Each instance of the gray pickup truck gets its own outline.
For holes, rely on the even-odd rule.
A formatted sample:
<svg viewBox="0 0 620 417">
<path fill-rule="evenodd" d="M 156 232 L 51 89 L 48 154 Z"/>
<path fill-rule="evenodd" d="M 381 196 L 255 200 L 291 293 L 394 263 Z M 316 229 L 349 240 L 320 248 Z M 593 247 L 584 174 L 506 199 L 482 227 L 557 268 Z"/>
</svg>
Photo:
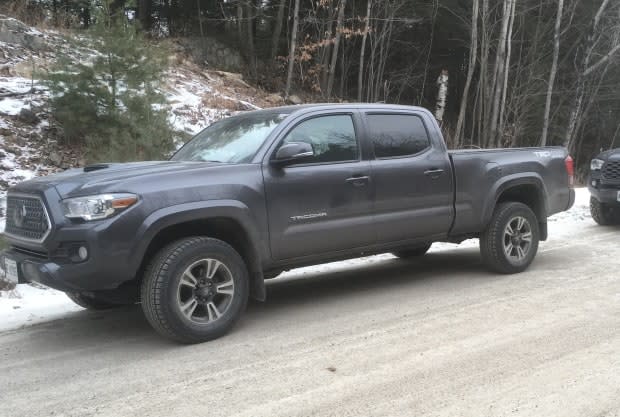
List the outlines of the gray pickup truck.
<svg viewBox="0 0 620 417">
<path fill-rule="evenodd" d="M 282 107 L 246 113 L 214 123 L 179 150 L 169 161 L 93 165 L 23 182 L 8 191 L 6 234 L 10 247 L 0 255 L 1 275 L 16 282 L 38 282 L 67 293 L 70 298 L 85 308 L 104 309 L 120 304 L 140 302 L 148 321 L 162 334 L 187 344 L 209 340 L 225 334 L 243 313 L 249 296 L 263 301 L 266 296 L 264 281 L 292 268 L 386 252 L 405 258 L 423 256 L 434 242 L 459 242 L 469 238 L 480 238 L 481 256 L 490 269 L 499 273 L 517 273 L 527 269 L 536 255 L 539 241 L 547 238 L 547 216 L 569 209 L 574 201 L 572 160 L 564 148 L 448 151 L 433 115 L 421 108 L 390 105 L 344 105 Z"/>
</svg>

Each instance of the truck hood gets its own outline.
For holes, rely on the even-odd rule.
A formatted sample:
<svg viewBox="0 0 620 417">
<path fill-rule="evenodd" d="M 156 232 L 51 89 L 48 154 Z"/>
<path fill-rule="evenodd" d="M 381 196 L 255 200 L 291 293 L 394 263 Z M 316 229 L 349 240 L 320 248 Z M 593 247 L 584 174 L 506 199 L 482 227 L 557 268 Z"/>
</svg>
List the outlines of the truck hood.
<svg viewBox="0 0 620 417">
<path fill-rule="evenodd" d="M 601 159 L 605 161 L 620 161 L 620 148 L 616 148 L 618 149 L 614 149 L 603 152 L 596 157 L 599 159 Z"/>
<path fill-rule="evenodd" d="M 54 186 L 62 198 L 96 192 L 125 191 L 122 189 L 124 183 L 148 182 L 155 181 L 163 176 L 175 175 L 194 170 L 212 170 L 218 167 L 228 166 L 228 164 L 201 162 L 153 161 L 146 162 L 120 163 L 99 164 L 77 169 L 70 169 L 63 172 L 43 177 L 39 177 L 21 183 L 14 187 L 14 191 L 44 191 Z M 110 188 L 119 188 L 115 190 Z"/>
</svg>

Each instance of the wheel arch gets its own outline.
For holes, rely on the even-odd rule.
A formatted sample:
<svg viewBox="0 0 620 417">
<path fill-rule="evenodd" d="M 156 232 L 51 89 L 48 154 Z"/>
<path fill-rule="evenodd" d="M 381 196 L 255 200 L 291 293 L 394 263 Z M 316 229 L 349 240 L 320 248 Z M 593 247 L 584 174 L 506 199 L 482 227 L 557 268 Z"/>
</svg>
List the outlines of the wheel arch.
<svg viewBox="0 0 620 417">
<path fill-rule="evenodd" d="M 170 242 L 180 239 L 193 236 L 206 236 L 224 241 L 230 245 L 239 253 L 246 263 L 250 278 L 250 296 L 262 302 L 266 297 L 263 273 L 262 262 L 266 255 L 260 250 L 269 247 L 261 241 L 261 235 L 254 225 L 254 221 L 247 206 L 235 201 L 209 202 L 190 203 L 169 207 L 156 211 L 146 219 L 136 239 L 136 243 L 132 251 L 133 255 L 131 260 L 135 273 L 136 278 L 140 280 L 142 274 L 153 255 Z"/>
<path fill-rule="evenodd" d="M 486 227 L 491 220 L 495 208 L 500 204 L 507 202 L 518 202 L 527 205 L 534 213 L 538 220 L 541 236 L 541 240 L 546 240 L 548 235 L 547 228 L 547 221 L 548 205 L 546 188 L 541 177 L 536 174 L 532 175 L 522 175 L 506 177 L 494 187 L 485 205 L 483 212 L 483 223 Z"/>
</svg>

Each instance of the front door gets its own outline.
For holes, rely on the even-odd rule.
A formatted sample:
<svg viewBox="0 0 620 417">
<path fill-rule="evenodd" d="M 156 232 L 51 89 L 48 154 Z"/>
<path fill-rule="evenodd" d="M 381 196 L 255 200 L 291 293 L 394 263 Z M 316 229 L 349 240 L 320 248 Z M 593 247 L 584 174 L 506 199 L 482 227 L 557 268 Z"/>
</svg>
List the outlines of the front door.
<svg viewBox="0 0 620 417">
<path fill-rule="evenodd" d="M 302 120 L 289 130 L 278 146 L 291 142 L 306 142 L 312 146 L 315 155 L 300 163 L 284 167 L 277 167 L 267 163 L 264 167 L 264 174 L 272 256 L 278 261 L 340 251 L 372 244 L 376 241 L 372 221 L 372 203 L 373 183 L 370 177 L 370 163 L 362 160 L 353 114 L 331 114 L 314 116 Z"/>
</svg>

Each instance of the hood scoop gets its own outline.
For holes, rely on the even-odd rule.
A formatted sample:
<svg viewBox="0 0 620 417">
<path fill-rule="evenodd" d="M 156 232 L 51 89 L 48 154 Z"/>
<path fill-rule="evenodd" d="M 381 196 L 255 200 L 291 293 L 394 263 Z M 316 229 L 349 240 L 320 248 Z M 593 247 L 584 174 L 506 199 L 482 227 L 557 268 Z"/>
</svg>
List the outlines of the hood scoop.
<svg viewBox="0 0 620 417">
<path fill-rule="evenodd" d="M 85 166 L 83 169 L 84 172 L 91 172 L 109 168 L 109 164 L 93 164 L 91 165 Z"/>
</svg>

